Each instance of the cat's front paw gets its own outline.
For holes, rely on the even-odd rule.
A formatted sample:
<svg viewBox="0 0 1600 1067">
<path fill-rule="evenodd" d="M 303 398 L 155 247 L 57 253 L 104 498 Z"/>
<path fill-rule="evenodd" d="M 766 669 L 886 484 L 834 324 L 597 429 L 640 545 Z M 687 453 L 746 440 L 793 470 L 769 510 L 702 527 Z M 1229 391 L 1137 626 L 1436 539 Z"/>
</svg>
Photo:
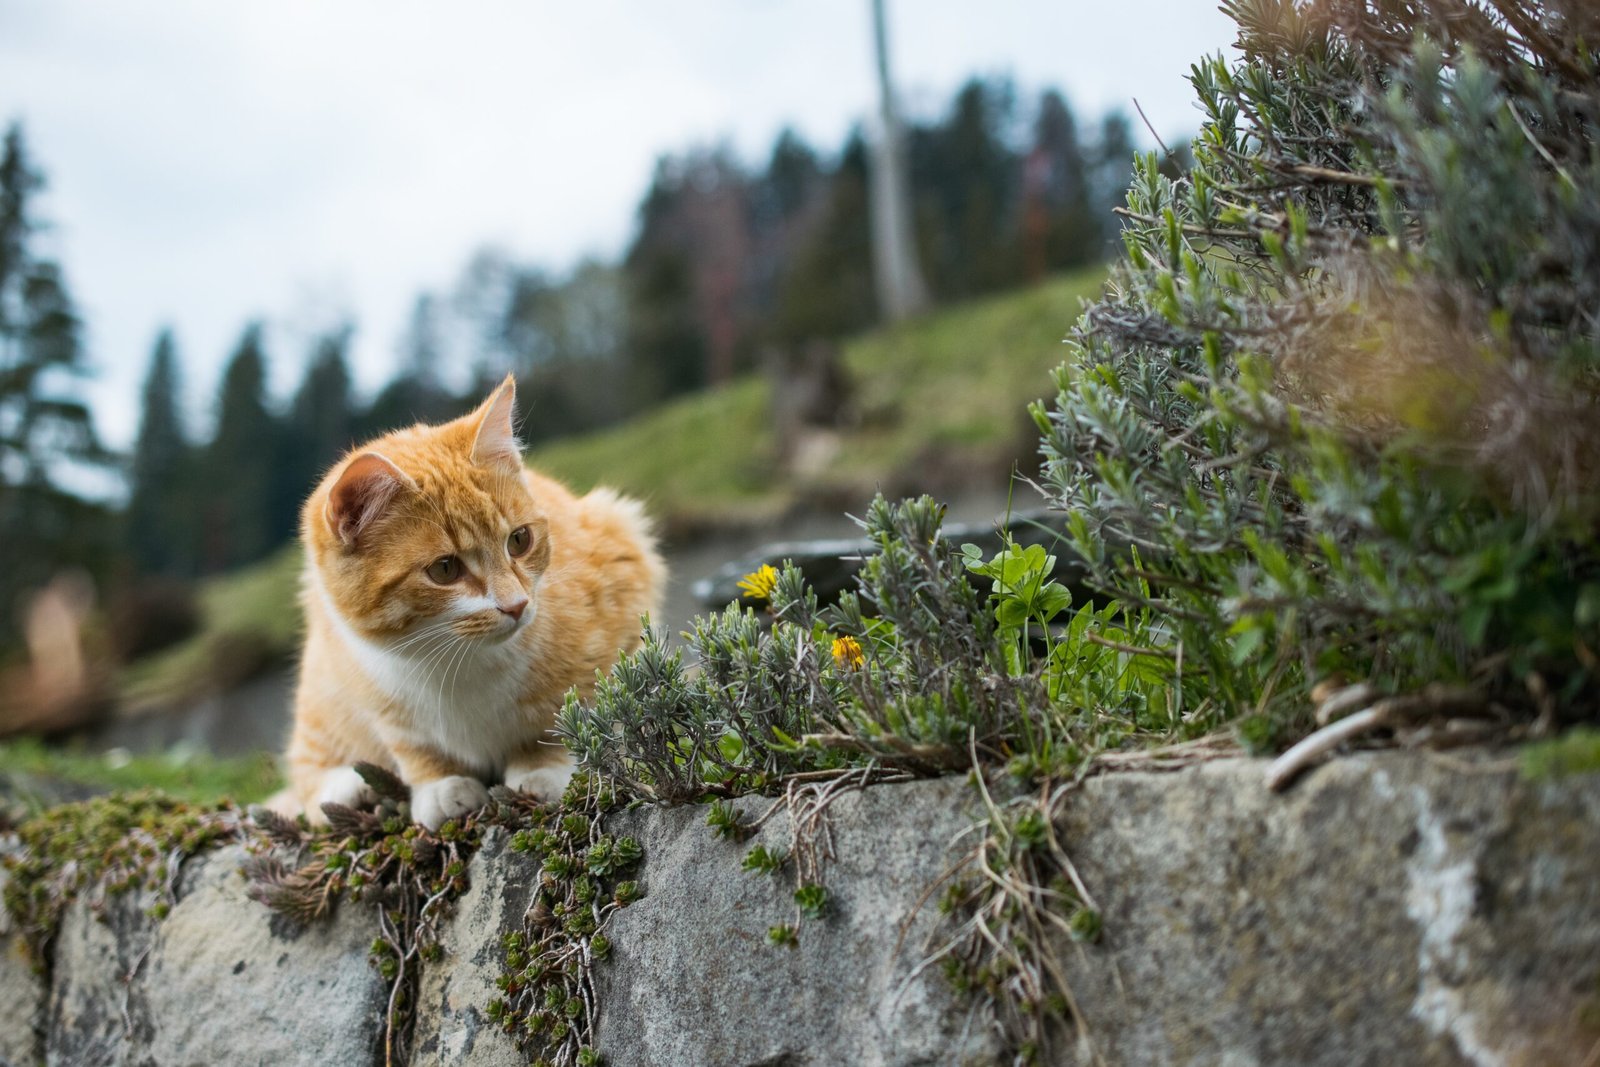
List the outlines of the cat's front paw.
<svg viewBox="0 0 1600 1067">
<path fill-rule="evenodd" d="M 505 777 L 505 784 L 510 789 L 526 793 L 547 804 L 559 803 L 574 773 L 573 764 L 569 761 L 557 765 L 526 769 L 508 768 Z"/>
<path fill-rule="evenodd" d="M 413 820 L 432 830 L 437 830 L 443 823 L 480 809 L 486 805 L 489 799 L 486 787 L 475 778 L 463 776 L 450 776 L 414 786 L 412 790 L 411 809 Z"/>
<path fill-rule="evenodd" d="M 322 778 L 312 805 L 306 814 L 313 825 L 324 825 L 328 821 L 322 807 L 328 803 L 358 809 L 372 806 L 377 800 L 376 794 L 352 765 L 328 770 Z"/>
</svg>

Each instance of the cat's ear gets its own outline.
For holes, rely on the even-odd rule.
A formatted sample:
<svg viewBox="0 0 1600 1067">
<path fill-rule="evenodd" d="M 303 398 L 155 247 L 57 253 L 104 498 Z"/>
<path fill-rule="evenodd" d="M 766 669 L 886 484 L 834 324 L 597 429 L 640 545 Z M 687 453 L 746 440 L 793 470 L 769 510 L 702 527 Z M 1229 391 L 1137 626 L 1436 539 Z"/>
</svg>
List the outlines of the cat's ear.
<svg viewBox="0 0 1600 1067">
<path fill-rule="evenodd" d="M 472 461 L 479 466 L 494 466 L 507 465 L 520 469 L 522 465 L 521 446 L 514 429 L 516 388 L 514 377 L 509 374 L 501 384 L 480 407 L 475 414 L 476 428 L 471 454 Z"/>
<path fill-rule="evenodd" d="M 415 483 L 389 460 L 377 452 L 363 452 L 348 462 L 330 491 L 325 508 L 325 518 L 330 529 L 347 546 L 356 544 L 364 530 L 383 513 L 399 490 Z"/>
</svg>

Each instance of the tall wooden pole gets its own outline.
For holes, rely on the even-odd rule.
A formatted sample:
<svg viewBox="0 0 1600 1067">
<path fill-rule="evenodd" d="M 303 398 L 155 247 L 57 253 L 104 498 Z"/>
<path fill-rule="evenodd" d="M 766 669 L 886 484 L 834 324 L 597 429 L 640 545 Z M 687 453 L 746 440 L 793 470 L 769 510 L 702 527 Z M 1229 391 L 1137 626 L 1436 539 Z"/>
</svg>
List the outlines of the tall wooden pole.
<svg viewBox="0 0 1600 1067">
<path fill-rule="evenodd" d="M 874 270 L 880 309 L 886 320 L 897 321 L 924 311 L 929 305 L 928 292 L 918 263 L 912 217 L 904 132 L 896 107 L 889 66 L 885 0 L 871 0 L 880 100 L 880 122 L 872 152 L 871 203 Z"/>
</svg>

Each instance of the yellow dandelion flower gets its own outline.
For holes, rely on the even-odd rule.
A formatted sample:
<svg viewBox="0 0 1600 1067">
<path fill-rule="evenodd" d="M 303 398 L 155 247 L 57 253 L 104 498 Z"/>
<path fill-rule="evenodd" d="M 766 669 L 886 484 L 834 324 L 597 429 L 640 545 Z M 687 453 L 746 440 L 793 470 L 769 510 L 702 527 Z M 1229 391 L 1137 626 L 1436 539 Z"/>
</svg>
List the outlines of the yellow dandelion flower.
<svg viewBox="0 0 1600 1067">
<path fill-rule="evenodd" d="M 769 601 L 778 581 L 778 572 L 772 565 L 768 564 L 747 575 L 738 582 L 738 586 L 749 599 L 761 601 Z"/>
<path fill-rule="evenodd" d="M 835 638 L 832 644 L 832 654 L 837 665 L 842 668 L 852 669 L 858 669 L 864 665 L 864 652 L 860 643 L 852 636 L 840 636 Z"/>
</svg>

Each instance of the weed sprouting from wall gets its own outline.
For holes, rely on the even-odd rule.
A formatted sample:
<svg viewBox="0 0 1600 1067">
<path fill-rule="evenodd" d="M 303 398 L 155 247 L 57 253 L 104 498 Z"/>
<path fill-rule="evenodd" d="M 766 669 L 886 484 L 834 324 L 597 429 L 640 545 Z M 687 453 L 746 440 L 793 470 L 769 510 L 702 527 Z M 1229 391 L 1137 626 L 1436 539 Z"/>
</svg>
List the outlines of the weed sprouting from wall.
<svg viewBox="0 0 1600 1067">
<path fill-rule="evenodd" d="M 468 820 L 447 822 L 434 833 L 412 822 L 404 805 L 410 792 L 394 775 L 366 763 L 356 767 L 379 798 L 375 810 L 359 810 L 333 804 L 324 806 L 330 825 L 324 830 L 309 833 L 302 820 L 289 820 L 258 808 L 251 815 L 263 832 L 251 843 L 255 851 L 244 867 L 251 897 L 301 926 L 325 919 L 341 899 L 368 904 L 376 911 L 379 932 L 369 949 L 369 961 L 388 985 L 383 1046 L 385 1064 L 408 1063 L 418 986 L 423 965 L 441 960 L 440 934 L 456 899 L 467 889 L 466 865 L 479 843 L 482 825 L 501 816 L 499 804 Z"/>
<path fill-rule="evenodd" d="M 153 791 L 137 791 L 58 806 L 23 823 L 17 830 L 15 845 L 2 858 L 7 877 L 3 901 L 37 968 L 45 969 L 65 909 L 72 900 L 84 896 L 94 914 L 102 914 L 108 898 L 141 890 L 155 894 L 152 916 L 162 919 L 174 901 L 183 863 L 191 856 L 243 837 L 247 825 L 241 812 L 230 805 L 208 810 Z"/>
<path fill-rule="evenodd" d="M 541 860 L 536 887 L 520 928 L 503 936 L 504 972 L 497 981 L 501 995 L 489 1003 L 486 1013 L 542 1065 L 553 1067 L 586 1067 L 601 1061 L 593 1039 L 598 1006 L 593 981 L 593 968 L 610 955 L 611 943 L 605 931 L 611 915 L 639 899 L 643 891 L 631 875 L 642 855 L 635 839 L 606 832 L 604 819 L 618 805 L 615 793 L 590 776 L 578 775 L 557 809 L 542 808 L 524 796 L 514 797 L 520 828 L 511 836 L 510 849 Z"/>
</svg>

